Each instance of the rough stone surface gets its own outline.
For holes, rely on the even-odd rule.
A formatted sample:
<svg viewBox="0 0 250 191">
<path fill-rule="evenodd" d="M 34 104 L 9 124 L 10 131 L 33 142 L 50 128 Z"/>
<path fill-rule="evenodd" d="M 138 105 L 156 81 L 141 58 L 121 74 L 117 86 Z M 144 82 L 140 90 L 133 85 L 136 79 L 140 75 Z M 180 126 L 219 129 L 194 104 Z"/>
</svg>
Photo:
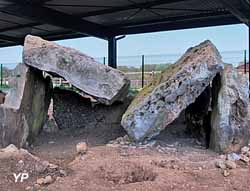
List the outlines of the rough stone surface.
<svg viewBox="0 0 250 191">
<path fill-rule="evenodd" d="M 39 179 L 38 178 L 36 182 L 39 186 L 40 185 L 44 184 L 44 178 L 40 178 Z"/>
<path fill-rule="evenodd" d="M 105 139 L 109 140 L 117 138 L 117 136 L 124 136 L 125 132 L 120 124 L 122 116 L 125 112 L 131 102 L 132 98 L 128 97 L 123 103 L 115 103 L 111 106 L 107 106 L 102 104 L 93 105 L 89 99 L 87 99 L 72 91 L 66 90 L 62 90 L 55 87 L 53 97 L 54 109 L 53 114 L 59 128 L 60 129 L 78 129 L 84 130 L 91 140 L 92 133 L 97 137 L 101 137 L 97 140 L 101 143 L 106 143 Z"/>
<path fill-rule="evenodd" d="M 0 146 L 4 147 L 10 144 L 14 144 L 19 147 L 23 146 L 26 142 L 27 138 L 32 141 L 34 137 L 38 134 L 42 127 L 45 119 L 49 103 L 49 85 L 50 81 L 43 78 L 42 72 L 38 71 L 23 64 L 18 64 L 13 73 L 12 77 L 10 81 L 11 88 L 8 94 L 6 95 L 4 104 L 0 105 Z"/>
<path fill-rule="evenodd" d="M 250 162 L 250 158 L 242 154 L 239 156 L 241 157 L 240 160 L 246 163 L 249 163 Z"/>
<path fill-rule="evenodd" d="M 220 54 L 214 45 L 209 41 L 205 41 L 199 45 L 190 49 L 175 64 L 170 66 L 162 73 L 161 77 L 153 82 L 142 90 L 132 103 L 127 111 L 123 116 L 122 125 L 128 133 L 130 137 L 137 141 L 141 141 L 145 139 L 149 139 L 156 135 L 168 125 L 175 120 L 184 109 L 189 105 L 194 102 L 197 97 L 203 92 L 218 72 L 222 70 L 223 66 Z"/>
<path fill-rule="evenodd" d="M 53 182 L 53 178 L 49 175 L 50 176 L 46 176 L 44 179 L 44 182 L 42 183 L 47 184 L 51 184 Z"/>
<path fill-rule="evenodd" d="M 5 148 L 1 149 L 0 150 L 0 159 L 7 159 L 13 156 L 17 156 L 19 154 L 19 150 L 18 149 L 15 145 L 11 144 Z"/>
<path fill-rule="evenodd" d="M 36 182 L 38 185 L 44 185 L 53 183 L 53 179 L 52 176 L 49 175 L 43 178 L 38 178 Z"/>
<path fill-rule="evenodd" d="M 230 174 L 231 173 L 227 170 L 223 170 L 223 172 L 222 173 L 224 177 L 228 177 Z"/>
<path fill-rule="evenodd" d="M 227 168 L 231 169 L 235 169 L 237 166 L 235 162 L 230 160 L 227 160 L 226 162 L 225 160 L 225 164 Z"/>
<path fill-rule="evenodd" d="M 81 142 L 77 144 L 76 147 L 77 154 L 86 154 L 88 149 L 87 143 L 85 142 Z"/>
<path fill-rule="evenodd" d="M 241 153 L 244 154 L 248 152 L 250 150 L 249 147 L 245 146 L 241 148 Z"/>
<path fill-rule="evenodd" d="M 236 152 L 240 151 L 241 147 L 247 145 L 250 137 L 250 107 L 248 91 L 248 80 L 246 76 L 242 75 L 235 70 L 232 65 L 227 65 L 222 73 L 221 78 L 221 86 L 219 90 L 217 100 L 214 100 L 213 107 L 211 123 L 212 128 L 211 132 L 210 147 L 218 152 L 222 152 L 226 153 L 231 152 Z"/>
<path fill-rule="evenodd" d="M 225 161 L 223 160 L 219 160 L 215 162 L 215 166 L 218 168 L 222 169 L 226 169 Z"/>
<path fill-rule="evenodd" d="M 122 101 L 127 96 L 129 85 L 129 80 L 125 76 L 125 74 L 117 70 L 99 63 L 92 58 L 74 49 L 70 48 L 63 47 L 51 42 L 46 41 L 38 37 L 28 35 L 25 39 L 24 47 L 23 58 L 24 63 L 39 69 L 45 71 L 56 74 L 64 78 L 77 88 L 90 95 L 100 102 L 109 105 L 116 101 Z"/>
<path fill-rule="evenodd" d="M 51 99 L 50 104 L 48 110 L 47 118 L 46 119 L 43 129 L 44 132 L 50 133 L 54 133 L 58 132 L 59 129 L 56 121 L 54 117 L 54 113 L 52 112 L 54 112 L 53 105 L 53 99 Z"/>
</svg>

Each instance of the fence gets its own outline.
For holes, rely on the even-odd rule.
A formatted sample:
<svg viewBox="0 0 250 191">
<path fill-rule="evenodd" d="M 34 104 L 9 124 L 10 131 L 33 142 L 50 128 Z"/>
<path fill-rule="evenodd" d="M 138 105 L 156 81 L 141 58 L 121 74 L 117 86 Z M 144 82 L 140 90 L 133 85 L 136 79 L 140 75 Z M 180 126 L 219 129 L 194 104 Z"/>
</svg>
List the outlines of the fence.
<svg viewBox="0 0 250 191">
<path fill-rule="evenodd" d="M 181 56 L 181 54 L 164 54 L 160 55 L 149 55 L 127 56 L 122 56 L 118 57 L 118 69 L 124 72 L 128 77 L 131 81 L 131 89 L 139 89 L 150 83 L 153 78 L 161 73 L 161 71 L 169 65 L 175 63 Z M 222 57 L 224 62 L 233 64 L 236 67 L 245 63 L 243 62 L 247 62 L 246 58 L 248 58 L 247 51 L 241 50 L 243 51 L 229 51 L 221 52 Z M 11 75 L 11 70 L 18 64 L 14 63 L 8 63 L 4 64 L 0 64 L 0 89 L 8 88 L 9 84 L 9 78 Z M 61 80 L 56 78 L 53 83 L 57 86 L 61 85 L 63 86 L 67 86 L 71 87 L 71 85 L 66 81 Z M 102 64 L 107 64 L 107 58 L 105 57 L 94 58 Z"/>
<path fill-rule="evenodd" d="M 5 91 L 6 89 L 6 92 L 9 88 L 9 79 L 11 76 L 12 75 L 11 70 L 14 69 L 17 64 L 15 63 L 7 63 L 5 64 L 0 64 L 0 89 L 1 91 Z"/>
<path fill-rule="evenodd" d="M 148 55 L 128 56 L 124 56 L 118 57 L 118 69 L 126 73 L 131 82 L 131 89 L 139 89 L 148 84 L 154 77 L 156 75 L 166 68 L 167 66 L 176 62 L 183 54 L 162 54 L 160 55 Z M 236 68 L 237 66 L 244 65 L 244 62 L 247 62 L 246 58 L 248 58 L 248 51 L 244 50 L 239 50 L 237 51 L 224 51 L 220 52 L 221 55 L 224 62 L 225 63 L 233 64 Z M 100 57 L 95 59 L 103 64 L 106 64 L 107 57 Z"/>
</svg>

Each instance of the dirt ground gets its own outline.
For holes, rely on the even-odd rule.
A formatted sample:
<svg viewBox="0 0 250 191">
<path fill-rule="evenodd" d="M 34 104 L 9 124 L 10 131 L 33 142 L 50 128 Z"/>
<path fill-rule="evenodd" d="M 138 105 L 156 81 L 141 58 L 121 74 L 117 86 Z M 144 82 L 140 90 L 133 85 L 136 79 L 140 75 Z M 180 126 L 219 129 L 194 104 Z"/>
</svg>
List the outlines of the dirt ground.
<svg viewBox="0 0 250 191">
<path fill-rule="evenodd" d="M 145 145 L 136 146 L 123 144 L 106 144 L 109 142 L 107 134 L 103 134 L 101 128 L 87 133 L 85 129 L 70 129 L 62 130 L 55 134 L 42 133 L 38 139 L 30 149 L 29 147 L 29 152 L 42 159 L 59 166 L 55 171 L 46 171 L 39 173 L 32 171 L 34 161 L 27 158 L 16 158 L 5 160 L 0 159 L 0 191 L 17 191 L 30 190 L 53 191 L 108 191 L 112 190 L 119 191 L 177 191 L 181 190 L 190 191 L 229 191 L 233 190 L 242 191 L 250 191 L 250 166 L 238 160 L 236 169 L 229 170 L 230 175 L 226 177 L 222 175 L 221 170 L 215 167 L 215 161 L 220 159 L 220 155 L 215 153 L 200 146 L 198 142 L 173 128 L 169 128 L 153 141 Z M 26 169 L 30 174 L 30 178 L 22 183 L 14 183 L 13 173 L 20 172 Z M 87 155 L 77 156 L 75 147 L 78 142 L 86 141 L 89 147 Z M 48 175 L 52 175 L 54 182 L 48 185 L 40 186 L 35 185 L 37 179 Z M 117 137 L 124 136 L 124 131 L 117 129 Z M 62 176 L 57 172 L 62 169 L 67 172 L 67 176 Z M 21 159 L 24 164 L 20 171 L 19 164 Z M 114 134 L 110 137 L 114 138 Z"/>
</svg>

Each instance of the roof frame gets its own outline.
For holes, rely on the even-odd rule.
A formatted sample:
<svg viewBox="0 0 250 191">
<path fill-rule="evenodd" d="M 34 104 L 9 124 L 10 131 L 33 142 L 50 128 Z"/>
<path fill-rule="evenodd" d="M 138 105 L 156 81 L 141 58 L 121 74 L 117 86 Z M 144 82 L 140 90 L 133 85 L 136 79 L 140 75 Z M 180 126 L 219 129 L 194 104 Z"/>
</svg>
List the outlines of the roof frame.
<svg viewBox="0 0 250 191">
<path fill-rule="evenodd" d="M 146 2 L 142 3 L 138 3 L 134 4 L 134 3 L 126 6 L 122 6 L 114 8 L 106 9 L 95 11 L 93 11 L 89 13 L 79 14 L 78 16 L 82 17 L 82 18 L 86 17 L 102 15 L 107 14 L 115 13 L 129 10 L 141 8 L 146 9 L 148 9 L 155 6 L 165 4 L 169 4 L 183 2 L 188 0 L 167 0 L 169 1 L 163 0 L 156 0 L 154 1 Z"/>
<path fill-rule="evenodd" d="M 7 35 L 0 34 L 0 40 L 6 41 L 7 42 L 14 43 L 23 44 L 24 40 L 19 38 L 7 36 Z"/>
<path fill-rule="evenodd" d="M 54 40 L 59 40 L 57 39 L 61 37 L 59 36 L 61 36 L 65 37 L 62 39 L 66 40 L 67 39 L 78 38 L 87 37 L 82 34 L 78 33 L 67 32 L 63 33 L 59 32 L 61 33 L 57 33 L 46 35 L 44 35 L 43 38 L 49 40 L 53 41 Z M 24 39 L 15 38 L 4 35 L 1 35 L 0 33 L 0 40 L 2 40 L 6 42 L 7 43 L 1 43 L 0 45 L 0 49 L 1 47 L 12 46 L 23 45 L 23 43 Z"/>
<path fill-rule="evenodd" d="M 24 39 L 13 37 L 16 31 L 22 38 L 33 29 L 39 29 L 38 33 L 44 38 L 51 40 L 55 40 L 88 36 L 92 36 L 107 40 L 118 35 L 132 34 L 173 30 L 182 29 L 222 25 L 244 23 L 250 26 L 250 0 L 211 0 L 212 6 L 207 6 L 213 8 L 206 8 L 206 4 L 208 0 L 199 2 L 189 3 L 191 0 L 151 0 L 140 3 L 133 0 L 124 0 L 125 5 L 113 4 L 100 6 L 94 3 L 93 7 L 103 8 L 98 10 L 80 14 L 74 14 L 74 10 L 70 8 L 68 13 L 64 13 L 65 11 L 60 6 L 71 6 L 71 0 L 66 0 L 64 4 L 48 2 L 52 0 L 6 0 L 11 4 L 6 4 L 5 7 L 1 7 L 0 11 L 21 18 L 28 19 L 23 21 L 14 17 L 9 19 L 7 16 L 2 17 L 3 25 L 0 30 L 0 40 L 2 41 L 0 46 L 22 44 Z M 146 10 L 157 15 L 157 17 L 133 18 L 142 10 Z M 45 24 L 61 27 L 57 30 L 50 28 L 38 28 L 37 25 L 42 25 Z M 159 10 L 181 11 L 176 13 L 166 15 Z M 96 24 L 107 18 L 110 16 L 111 21 L 103 22 L 108 25 Z M 84 2 L 80 2 L 79 5 L 90 7 L 93 5 L 84 5 Z M 119 14 L 124 11 L 128 11 L 125 16 Z M 112 25 L 113 20 L 116 22 L 121 20 L 120 23 Z M 91 16 L 96 16 L 96 20 L 91 21 Z M 54 10 L 53 5 L 60 7 Z M 116 14 L 119 18 L 117 20 L 112 16 L 116 17 Z M 101 3 L 105 1 L 97 1 Z M 172 5 L 170 6 L 162 6 L 164 5 Z M 26 30 L 20 30 L 28 28 Z M 201 5 L 196 5 L 196 3 Z"/>
<path fill-rule="evenodd" d="M 60 12 L 46 7 L 41 6 L 41 4 L 34 4 L 28 3 L 24 1 L 14 0 L 10 0 L 15 3 L 6 7 L 0 9 L 0 11 L 9 14 L 29 19 L 36 22 L 45 23 L 65 28 L 69 29 L 73 31 L 81 33 L 84 35 L 88 35 L 107 40 L 107 35 L 108 29 L 105 27 L 101 25 L 97 24 L 78 18 L 78 17 L 66 14 Z"/>
<path fill-rule="evenodd" d="M 172 22 L 174 22 L 182 20 L 187 20 L 201 18 L 211 17 L 215 16 L 215 15 L 220 17 L 223 16 L 231 16 L 231 14 L 229 11 L 223 10 L 225 11 L 213 11 L 201 13 L 195 13 L 191 15 L 183 16 L 168 17 L 163 19 L 156 19 L 145 21 L 141 21 L 130 24 L 126 23 L 121 24 L 117 24 L 110 26 L 114 29 L 115 27 L 116 29 L 126 27 L 124 28 L 128 27 L 143 26 L 150 24 L 155 24 L 160 23 L 164 24 Z"/>
<path fill-rule="evenodd" d="M 250 19 L 250 6 L 249 2 L 246 2 L 246 0 L 238 0 L 238 4 L 239 2 L 241 5 L 241 9 L 244 9 L 245 11 L 240 10 L 239 8 L 235 7 L 232 1 L 230 0 L 216 0 L 216 1 L 221 3 L 236 17 L 243 23 L 246 23 L 244 24 L 249 25 Z"/>
<path fill-rule="evenodd" d="M 113 30 L 115 31 L 112 35 L 116 36 L 118 35 L 137 34 L 141 33 L 158 32 L 164 31 L 179 30 L 192 28 L 196 28 L 214 26 L 237 24 L 241 23 L 237 18 L 233 16 L 228 14 L 224 15 L 223 14 L 219 17 L 211 13 L 211 15 L 205 14 L 195 18 L 189 18 L 185 20 L 181 19 L 181 17 L 173 22 L 167 22 L 168 20 L 167 18 L 165 22 L 160 22 L 161 20 L 158 22 L 152 23 L 148 22 L 144 22 L 146 23 L 141 22 L 140 25 L 136 25 L 120 27 Z"/>
</svg>

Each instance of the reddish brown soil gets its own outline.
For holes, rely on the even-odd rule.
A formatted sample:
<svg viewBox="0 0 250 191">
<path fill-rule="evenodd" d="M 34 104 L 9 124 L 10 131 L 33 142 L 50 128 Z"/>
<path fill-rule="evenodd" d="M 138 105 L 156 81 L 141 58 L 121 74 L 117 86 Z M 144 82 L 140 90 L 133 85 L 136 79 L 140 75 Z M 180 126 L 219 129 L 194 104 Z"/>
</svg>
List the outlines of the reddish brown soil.
<svg viewBox="0 0 250 191">
<path fill-rule="evenodd" d="M 32 184 L 36 179 L 35 178 L 36 174 L 31 173 L 29 179 L 23 183 L 17 182 L 19 183 L 14 183 L 15 179 L 14 178 L 13 173 L 18 173 L 23 171 L 19 168 L 18 161 L 21 160 L 27 160 L 29 159 L 17 158 L 11 158 L 9 159 L 0 159 L 0 190 L 3 191 L 20 191 L 25 190 L 25 189 L 28 184 Z M 28 161 L 28 162 L 32 167 L 32 161 Z"/>
<path fill-rule="evenodd" d="M 125 190 L 129 191 L 134 190 L 151 191 L 176 190 L 197 191 L 201 190 L 208 191 L 250 190 L 250 168 L 238 162 L 238 168 L 230 171 L 230 176 L 225 178 L 218 169 L 214 168 L 214 161 L 219 157 L 212 152 L 192 149 L 184 153 L 178 152 L 160 153 L 154 150 L 149 149 L 111 148 L 100 146 L 91 149 L 83 159 L 74 161 L 69 167 L 74 171 L 69 176 L 49 186 L 48 190 L 53 191 L 60 190 L 64 191 L 71 190 L 77 191 L 82 190 L 91 191 L 104 190 Z"/>
<path fill-rule="evenodd" d="M 241 191 L 250 191 L 250 167 L 241 162 L 237 162 L 237 169 L 230 170 L 230 174 L 227 178 L 222 175 L 220 170 L 215 167 L 214 162 L 221 157 L 212 151 L 201 148 L 191 138 L 179 136 L 171 139 L 163 134 L 157 139 L 161 140 L 161 147 L 144 147 L 124 146 L 114 147 L 106 146 L 107 136 L 102 137 L 98 131 L 96 138 L 94 132 L 87 135 L 83 130 L 76 129 L 64 131 L 54 135 L 42 134 L 30 152 L 34 154 L 42 159 L 58 165 L 67 171 L 68 175 L 58 179 L 50 185 L 41 187 L 33 190 L 52 191 L 108 191 L 112 190 L 119 191 L 169 191 L 208 191 L 230 191 L 234 190 Z M 17 164 L 19 159 L 0 161 L 0 191 L 22 191 L 29 186 L 33 186 L 37 178 L 47 176 L 48 172 L 41 174 L 31 173 L 29 179 L 23 183 L 14 184 L 13 172 L 18 172 Z M 81 141 L 88 141 L 89 147 L 87 154 L 81 157 L 76 157 L 75 145 Z M 28 171 L 32 170 L 32 162 L 26 161 L 27 159 L 21 159 L 26 163 L 30 164 L 31 167 L 27 167 Z M 54 180 L 59 175 L 53 175 Z"/>
</svg>

